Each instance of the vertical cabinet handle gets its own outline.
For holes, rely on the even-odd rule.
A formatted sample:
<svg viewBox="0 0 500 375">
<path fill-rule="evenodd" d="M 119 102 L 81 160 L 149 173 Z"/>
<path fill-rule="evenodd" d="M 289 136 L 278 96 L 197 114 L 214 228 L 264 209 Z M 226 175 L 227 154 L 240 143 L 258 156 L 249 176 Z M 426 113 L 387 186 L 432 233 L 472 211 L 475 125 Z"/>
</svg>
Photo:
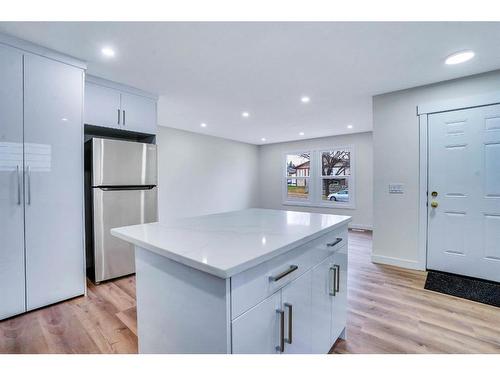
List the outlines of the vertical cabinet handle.
<svg viewBox="0 0 500 375">
<path fill-rule="evenodd" d="M 280 322 L 280 335 L 279 344 L 280 345 L 276 346 L 276 350 L 280 352 L 284 352 L 284 347 L 285 343 L 284 334 L 285 325 L 284 318 L 284 310 L 280 309 L 277 309 L 276 312 L 279 316 Z"/>
<path fill-rule="evenodd" d="M 120 115 L 121 117 L 121 113 L 120 109 L 117 109 L 118 116 L 117 118 L 117 122 L 119 126 L 120 123 L 120 119 L 121 121 Z"/>
<path fill-rule="evenodd" d="M 19 165 L 16 165 L 17 181 L 17 204 L 20 205 L 21 205 L 21 177 Z"/>
<path fill-rule="evenodd" d="M 126 125 L 126 113 L 124 109 L 123 112 L 123 125 Z"/>
<path fill-rule="evenodd" d="M 286 341 L 288 344 L 292 344 L 292 339 L 293 319 L 293 309 L 292 304 L 286 303 L 284 305 L 288 310 L 288 337 Z"/>
<path fill-rule="evenodd" d="M 26 168 L 27 178 L 27 204 L 30 205 L 31 205 L 31 172 L 30 167 L 28 164 Z"/>
<path fill-rule="evenodd" d="M 334 266 L 336 269 L 336 284 L 335 288 L 336 292 L 339 292 L 340 290 L 340 265 L 334 265 Z"/>
<path fill-rule="evenodd" d="M 329 295 L 331 296 L 335 296 L 337 291 L 336 280 L 337 282 L 337 268 L 334 266 L 333 266 L 329 268 L 329 272 L 331 276 L 330 282 Z"/>
</svg>

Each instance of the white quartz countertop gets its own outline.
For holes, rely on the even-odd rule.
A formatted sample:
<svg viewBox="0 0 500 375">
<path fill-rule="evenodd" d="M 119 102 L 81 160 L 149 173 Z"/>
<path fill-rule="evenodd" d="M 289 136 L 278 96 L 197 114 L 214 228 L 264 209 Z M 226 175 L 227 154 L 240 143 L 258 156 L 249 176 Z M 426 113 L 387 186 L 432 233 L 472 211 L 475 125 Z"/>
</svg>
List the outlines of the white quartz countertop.
<svg viewBox="0 0 500 375">
<path fill-rule="evenodd" d="M 227 278 L 275 257 L 348 223 L 352 219 L 348 216 L 263 209 L 248 209 L 239 211 L 181 219 L 171 223 L 151 223 L 115 228 L 110 231 L 112 235 L 155 253 L 191 267 L 223 278 Z"/>
</svg>

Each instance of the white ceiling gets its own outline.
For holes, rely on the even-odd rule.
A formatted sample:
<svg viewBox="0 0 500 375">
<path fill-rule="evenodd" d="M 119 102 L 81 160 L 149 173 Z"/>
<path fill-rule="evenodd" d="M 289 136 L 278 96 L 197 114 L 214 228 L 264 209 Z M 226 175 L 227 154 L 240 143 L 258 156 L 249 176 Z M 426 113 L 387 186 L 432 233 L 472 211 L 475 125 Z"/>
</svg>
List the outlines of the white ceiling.
<svg viewBox="0 0 500 375">
<path fill-rule="evenodd" d="M 132 23 L 38 22 L 34 23 L 18 22 L 12 23 L 0 22 L 0 31 L 74 56 L 87 61 L 90 74 L 128 84 L 161 95 L 160 125 L 168 126 L 258 144 L 264 136 L 268 143 L 372 130 L 371 96 L 377 94 L 455 78 L 500 68 L 500 23 L 467 23 L 449 22 L 427 23 L 367 23 L 363 22 L 301 23 Z M 448 54 L 464 49 L 472 49 L 477 53 L 474 59 L 461 65 L 445 66 L 444 59 Z M 115 59 L 105 59 L 99 50 L 105 45 L 116 49 Z M 299 100 L 302 95 L 310 96 L 311 102 L 305 105 Z M 241 118 L 242 111 L 250 112 L 250 118 Z M 208 124 L 206 128 L 199 127 L 202 122 Z"/>
</svg>

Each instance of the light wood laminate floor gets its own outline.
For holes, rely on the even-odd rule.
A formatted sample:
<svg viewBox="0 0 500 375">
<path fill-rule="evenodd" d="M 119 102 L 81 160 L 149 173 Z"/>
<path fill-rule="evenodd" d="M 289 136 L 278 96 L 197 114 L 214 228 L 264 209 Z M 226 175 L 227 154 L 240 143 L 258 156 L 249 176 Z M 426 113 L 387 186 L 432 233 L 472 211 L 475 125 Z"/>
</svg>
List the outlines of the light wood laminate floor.
<svg viewBox="0 0 500 375">
<path fill-rule="evenodd" d="M 461 299 L 424 290 L 425 273 L 372 264 L 370 260 L 372 241 L 371 232 L 349 232 L 349 272 L 348 291 L 349 307 L 347 331 L 347 341 L 339 340 L 331 351 L 337 353 L 500 353 L 500 309 Z M 89 282 L 87 296 L 77 298 L 0 322 L 0 353 L 137 353 L 135 295 L 135 278 L 131 276 L 95 286 Z"/>
</svg>

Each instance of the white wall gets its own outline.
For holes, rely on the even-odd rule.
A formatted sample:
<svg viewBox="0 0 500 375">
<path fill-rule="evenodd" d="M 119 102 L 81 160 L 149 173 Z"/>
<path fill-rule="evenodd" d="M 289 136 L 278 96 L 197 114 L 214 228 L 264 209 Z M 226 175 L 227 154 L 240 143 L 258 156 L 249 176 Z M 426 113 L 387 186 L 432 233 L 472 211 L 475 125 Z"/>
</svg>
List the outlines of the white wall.
<svg viewBox="0 0 500 375">
<path fill-rule="evenodd" d="M 299 141 L 279 143 L 260 146 L 260 160 L 259 164 L 260 174 L 260 206 L 264 208 L 283 209 L 302 211 L 327 213 L 353 216 L 351 226 L 369 229 L 373 226 L 373 161 L 372 132 L 319 138 Z M 331 146 L 354 145 L 355 151 L 356 209 L 348 209 L 291 206 L 282 204 L 283 164 L 283 159 L 286 152 L 311 149 L 327 149 Z"/>
<path fill-rule="evenodd" d="M 194 216 L 241 209 L 258 206 L 258 146 L 223 139 L 160 126 L 157 141 L 159 149 L 159 221 L 166 221 L 180 217 Z"/>
<path fill-rule="evenodd" d="M 373 113 L 374 125 L 373 136 L 374 158 L 374 226 L 373 260 L 378 262 L 397 265 L 410 268 L 422 269 L 425 265 L 419 263 L 418 239 L 419 165 L 419 134 L 418 119 L 415 106 L 424 103 L 500 91 L 500 71 L 488 73 L 416 88 L 375 96 L 373 100 Z M 405 191 L 403 195 L 388 194 L 388 183 L 399 182 L 405 184 Z"/>
</svg>

